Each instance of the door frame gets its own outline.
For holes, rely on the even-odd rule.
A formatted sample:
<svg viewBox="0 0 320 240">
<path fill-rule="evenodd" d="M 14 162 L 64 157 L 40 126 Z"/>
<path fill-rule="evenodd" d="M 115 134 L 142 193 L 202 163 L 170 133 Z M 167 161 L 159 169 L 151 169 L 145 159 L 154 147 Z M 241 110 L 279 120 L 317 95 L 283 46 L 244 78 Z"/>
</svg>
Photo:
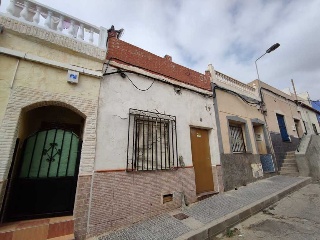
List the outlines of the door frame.
<svg viewBox="0 0 320 240">
<path fill-rule="evenodd" d="M 195 174 L 196 176 L 196 170 L 193 157 L 192 148 L 192 144 L 191 129 L 196 129 L 203 130 L 207 132 L 208 140 L 209 159 L 210 167 L 210 176 L 207 176 L 211 179 L 212 185 L 212 190 L 203 192 L 198 192 L 197 189 L 197 182 L 196 177 L 195 175 L 196 193 L 198 195 L 200 195 L 207 192 L 213 192 L 215 188 L 214 187 L 214 179 L 212 169 L 212 157 L 210 145 L 210 132 L 212 129 L 213 128 L 202 127 L 191 125 L 189 125 L 190 137 L 190 146 L 192 162 Z"/>
</svg>

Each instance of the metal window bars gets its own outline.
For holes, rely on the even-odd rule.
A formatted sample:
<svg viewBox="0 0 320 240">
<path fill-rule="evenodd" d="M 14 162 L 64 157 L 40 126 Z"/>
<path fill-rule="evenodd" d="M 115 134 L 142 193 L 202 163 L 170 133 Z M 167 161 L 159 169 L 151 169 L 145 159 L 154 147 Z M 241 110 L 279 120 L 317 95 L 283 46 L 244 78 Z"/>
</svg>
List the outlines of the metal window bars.
<svg viewBox="0 0 320 240">
<path fill-rule="evenodd" d="M 230 124 L 230 131 L 232 147 L 232 152 L 246 152 L 245 142 L 244 141 L 243 132 L 241 126 L 231 126 Z"/>
<path fill-rule="evenodd" d="M 127 148 L 127 171 L 140 171 L 161 170 L 176 169 L 179 165 L 178 160 L 177 141 L 176 120 L 175 116 L 168 115 L 152 112 L 133 109 L 129 109 L 128 143 Z"/>
</svg>

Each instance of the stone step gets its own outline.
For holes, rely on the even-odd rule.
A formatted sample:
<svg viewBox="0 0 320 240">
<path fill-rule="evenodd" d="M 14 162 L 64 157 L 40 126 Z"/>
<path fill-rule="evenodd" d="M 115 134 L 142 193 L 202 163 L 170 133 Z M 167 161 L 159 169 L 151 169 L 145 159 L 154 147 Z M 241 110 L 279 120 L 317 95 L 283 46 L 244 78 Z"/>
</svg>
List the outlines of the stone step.
<svg viewBox="0 0 320 240">
<path fill-rule="evenodd" d="M 298 172 L 298 168 L 296 166 L 294 167 L 281 167 L 281 170 L 279 171 L 294 171 Z"/>
<path fill-rule="evenodd" d="M 293 155 L 286 155 L 285 158 L 288 159 L 295 159 L 295 155 L 291 156 Z"/>
<path fill-rule="evenodd" d="M 280 170 L 280 174 L 283 175 L 294 173 L 300 173 L 296 170 Z"/>
<path fill-rule="evenodd" d="M 290 152 L 286 152 L 286 154 L 293 155 L 295 154 L 295 151 L 288 151 Z"/>
<path fill-rule="evenodd" d="M 67 216 L 63 217 L 48 218 L 40 219 L 12 222 L 0 224 L 0 239 L 5 239 L 9 240 L 18 239 L 35 239 L 34 237 L 36 236 L 36 239 L 45 239 L 58 240 L 56 239 L 64 240 L 68 240 L 75 239 L 74 234 L 74 223 L 73 216 Z"/>
<path fill-rule="evenodd" d="M 281 173 L 280 171 L 280 175 L 282 175 L 294 177 L 298 177 L 299 176 L 299 172 L 285 173 Z"/>
<path fill-rule="evenodd" d="M 74 234 L 71 234 L 62 236 L 58 237 L 46 239 L 49 240 L 75 240 Z"/>
<path fill-rule="evenodd" d="M 295 151 L 287 151 L 289 152 L 285 152 L 288 154 L 295 154 Z"/>
<path fill-rule="evenodd" d="M 296 164 L 296 160 L 294 159 L 284 159 L 283 162 L 284 163 Z"/>
<path fill-rule="evenodd" d="M 297 167 L 297 163 L 295 162 L 283 162 L 282 167 Z"/>
</svg>

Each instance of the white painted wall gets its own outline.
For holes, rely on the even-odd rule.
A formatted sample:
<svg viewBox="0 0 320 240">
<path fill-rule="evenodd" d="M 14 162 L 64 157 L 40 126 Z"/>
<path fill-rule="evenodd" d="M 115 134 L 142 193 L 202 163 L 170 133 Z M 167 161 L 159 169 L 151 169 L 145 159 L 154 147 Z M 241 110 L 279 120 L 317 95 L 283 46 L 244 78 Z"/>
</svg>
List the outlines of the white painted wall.
<svg viewBox="0 0 320 240">
<path fill-rule="evenodd" d="M 220 164 L 218 142 L 212 98 L 189 90 L 181 89 L 181 95 L 176 94 L 172 85 L 156 80 L 151 88 L 147 91 L 143 92 L 136 89 L 127 78 L 122 78 L 118 73 L 111 75 L 105 76 L 101 84 L 99 102 L 97 134 L 97 143 L 95 167 L 96 170 L 105 170 L 126 169 L 129 108 L 133 108 L 143 110 L 162 113 L 176 116 L 177 128 L 178 154 L 182 156 L 186 166 L 192 166 L 191 144 L 190 137 L 190 126 L 194 126 L 211 129 L 209 133 L 211 157 L 212 165 Z M 144 89 L 150 86 L 153 80 L 134 74 L 127 73 L 130 78 L 139 88 Z M 109 67 L 108 72 L 116 71 L 116 69 Z"/>
<path fill-rule="evenodd" d="M 307 130 L 307 135 L 315 134 L 314 133 L 314 132 L 312 124 L 316 124 L 315 125 L 317 129 L 318 133 L 320 133 L 319 128 L 318 120 L 316 114 L 314 112 L 300 106 L 299 108 L 298 108 L 301 114 L 303 121 L 305 121 L 305 125 Z"/>
</svg>

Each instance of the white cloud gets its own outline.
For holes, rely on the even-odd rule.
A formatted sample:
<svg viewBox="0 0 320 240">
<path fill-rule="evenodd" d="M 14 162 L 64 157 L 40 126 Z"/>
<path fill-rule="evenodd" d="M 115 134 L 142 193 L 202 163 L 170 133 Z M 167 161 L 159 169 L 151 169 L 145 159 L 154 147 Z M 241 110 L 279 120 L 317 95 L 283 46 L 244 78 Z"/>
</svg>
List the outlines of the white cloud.
<svg viewBox="0 0 320 240">
<path fill-rule="evenodd" d="M 200 1 L 188 0 L 181 1 L 175 0 L 97 0 L 93 1 L 75 0 L 42 0 L 41 2 L 47 5 L 96 25 L 109 28 L 113 24 L 117 29 L 124 28 L 126 32 L 121 39 L 160 56 L 167 54 L 173 56 L 173 61 L 201 72 L 206 69 L 208 63 L 212 63 L 217 70 L 245 82 L 249 82 L 257 77 L 255 69 L 254 61 L 274 43 L 278 42 L 282 45 L 275 51 L 265 56 L 258 61 L 259 71 L 261 79 L 271 85 L 281 89 L 291 86 L 290 80 L 294 79 L 298 92 L 308 91 L 313 99 L 319 99 L 320 85 L 320 47 L 318 47 L 320 40 L 320 16 L 318 12 L 320 8 L 320 0 L 299 1 L 293 0 L 280 1 L 276 0 L 244 0 L 240 1 L 234 0 L 223 1 L 215 0 L 204 0 Z M 9 0 L 2 0 L 1 12 L 7 5 Z"/>
</svg>

